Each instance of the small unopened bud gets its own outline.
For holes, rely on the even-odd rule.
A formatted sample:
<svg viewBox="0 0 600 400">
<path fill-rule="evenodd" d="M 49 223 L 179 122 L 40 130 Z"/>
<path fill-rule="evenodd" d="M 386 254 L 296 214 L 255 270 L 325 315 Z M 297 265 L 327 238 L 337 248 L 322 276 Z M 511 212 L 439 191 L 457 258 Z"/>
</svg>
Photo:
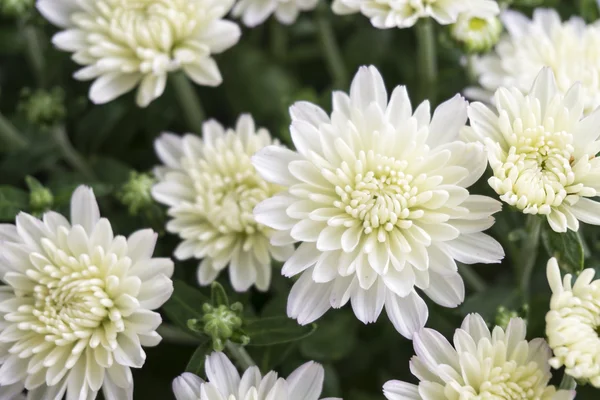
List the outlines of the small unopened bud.
<svg viewBox="0 0 600 400">
<path fill-rule="evenodd" d="M 217 351 L 222 351 L 227 340 L 230 340 L 237 343 L 247 344 L 249 339 L 241 330 L 242 324 L 241 311 L 243 308 L 240 303 L 234 303 L 229 307 L 225 305 L 220 305 L 215 307 L 209 304 L 204 304 L 203 309 L 204 315 L 202 319 L 203 325 L 203 332 L 212 338 L 213 342 L 213 348 Z"/>
<path fill-rule="evenodd" d="M 30 191 L 29 198 L 30 207 L 33 214 L 40 214 L 50 209 L 53 205 L 54 201 L 54 197 L 51 191 L 40 183 L 40 182 L 31 176 L 27 176 L 25 179 L 27 185 Z"/>
<path fill-rule="evenodd" d="M 132 171 L 129 180 L 123 185 L 117 195 L 120 202 L 128 208 L 130 214 L 135 216 L 142 210 L 152 205 L 153 201 L 151 194 L 151 189 L 155 181 L 151 175 Z"/>
<path fill-rule="evenodd" d="M 33 91 L 27 89 L 23 90 L 21 100 L 18 107 L 21 112 L 24 113 L 28 121 L 32 124 L 45 129 L 50 128 L 63 121 L 66 115 L 65 96 L 63 89 L 56 87 L 50 90 L 40 89 Z"/>
<path fill-rule="evenodd" d="M 479 53 L 484 53 L 491 50 L 499 41 L 503 28 L 499 19 L 495 16 L 489 16 L 485 17 L 475 16 L 466 13 L 460 15 L 456 23 L 452 24 L 450 28 L 450 32 L 453 39 L 462 47 L 465 52 L 470 54 Z"/>
<path fill-rule="evenodd" d="M 499 306 L 497 310 L 495 321 L 496 325 L 500 327 L 505 330 L 509 323 L 512 318 L 517 318 L 520 316 L 518 312 L 513 310 L 510 310 L 503 306 Z"/>
</svg>

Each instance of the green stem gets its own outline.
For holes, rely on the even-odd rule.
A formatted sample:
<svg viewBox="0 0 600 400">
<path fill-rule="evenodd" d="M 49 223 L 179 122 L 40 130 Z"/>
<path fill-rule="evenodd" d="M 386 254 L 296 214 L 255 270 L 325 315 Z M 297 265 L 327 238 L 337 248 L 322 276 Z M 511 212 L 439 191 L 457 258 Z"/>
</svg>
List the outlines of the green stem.
<svg viewBox="0 0 600 400">
<path fill-rule="evenodd" d="M 463 277 L 467 285 L 472 289 L 477 292 L 482 292 L 487 289 L 487 285 L 485 281 L 477 274 L 471 266 L 466 264 L 458 263 L 459 274 Z"/>
<path fill-rule="evenodd" d="M 231 356 L 235 359 L 239 367 L 244 369 L 244 370 L 256 365 L 254 361 L 244 348 L 241 346 L 231 342 L 232 341 L 226 341 L 226 348 L 229 352 Z"/>
<path fill-rule="evenodd" d="M 520 254 L 520 261 L 522 264 L 521 274 L 519 280 L 520 291 L 526 305 L 529 301 L 529 292 L 531 277 L 536 260 L 538 251 L 539 242 L 542 220 L 542 218 L 537 215 L 528 215 L 526 222 L 526 231 L 527 235 L 524 240 Z"/>
<path fill-rule="evenodd" d="M 3 145 L 7 144 L 13 148 L 22 148 L 27 146 L 28 142 L 18 131 L 14 126 L 7 118 L 0 114 L 0 148 L 4 147 Z"/>
<path fill-rule="evenodd" d="M 575 390 L 577 386 L 577 384 L 574 378 L 569 375 L 565 373 L 564 374 L 562 380 L 560 384 L 559 389 L 566 390 Z"/>
<path fill-rule="evenodd" d="M 45 85 L 45 69 L 46 71 L 44 53 L 42 44 L 43 42 L 40 37 L 40 31 L 35 26 L 27 25 L 23 25 L 22 30 L 27 46 L 27 56 L 30 64 L 39 86 L 44 87 Z"/>
<path fill-rule="evenodd" d="M 187 345 L 198 345 L 204 342 L 202 340 L 185 332 L 174 326 L 163 322 L 157 329 L 157 333 L 166 341 L 172 343 Z"/>
<path fill-rule="evenodd" d="M 203 123 L 205 119 L 205 113 L 200 100 L 196 92 L 195 88 L 186 75 L 180 72 L 171 75 L 172 83 L 176 91 L 178 100 L 187 124 L 193 131 L 200 132 Z"/>
<path fill-rule="evenodd" d="M 432 18 L 423 18 L 416 24 L 417 45 L 418 65 L 419 77 L 421 86 L 420 91 L 420 98 L 423 100 L 428 99 L 432 104 L 436 104 L 437 90 L 437 55 L 436 46 L 435 27 Z"/>
<path fill-rule="evenodd" d="M 326 63 L 333 80 L 333 86 L 337 88 L 345 88 L 348 83 L 348 75 L 341 51 L 338 45 L 332 25 L 328 16 L 329 9 L 325 7 L 321 7 L 317 12 L 317 16 L 316 20 L 319 37 Z"/>
<path fill-rule="evenodd" d="M 270 22 L 270 39 L 271 51 L 274 58 L 278 61 L 282 61 L 286 58 L 287 42 L 287 30 L 282 28 L 281 24 L 273 17 Z"/>
<path fill-rule="evenodd" d="M 93 182 L 96 178 L 95 174 L 84 158 L 72 145 L 69 139 L 64 126 L 60 125 L 53 129 L 52 133 L 55 141 L 61 151 L 64 158 L 71 166 L 73 168 L 77 170 L 87 179 Z"/>
</svg>

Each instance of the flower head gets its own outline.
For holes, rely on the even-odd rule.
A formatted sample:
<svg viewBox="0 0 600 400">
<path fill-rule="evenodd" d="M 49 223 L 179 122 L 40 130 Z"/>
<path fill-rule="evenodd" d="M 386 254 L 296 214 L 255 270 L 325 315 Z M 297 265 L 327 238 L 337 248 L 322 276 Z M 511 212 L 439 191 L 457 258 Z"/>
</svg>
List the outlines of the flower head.
<svg viewBox="0 0 600 400">
<path fill-rule="evenodd" d="M 173 381 L 173 390 L 177 400 L 245 400 L 249 399 L 256 400 L 290 400 L 294 399 L 311 400 L 318 400 L 323 386 L 324 376 L 324 370 L 322 366 L 313 362 L 306 363 L 291 373 L 287 379 L 278 378 L 277 373 L 272 371 L 262 377 L 258 368 L 254 366 L 247 369 L 241 377 L 232 363 L 223 353 L 217 352 L 207 356 L 205 367 L 208 379 L 207 383 L 194 374 L 184 373 Z M 341 400 L 331 398 L 322 400 Z"/>
<path fill-rule="evenodd" d="M 582 18 L 574 17 L 562 24 L 558 11 L 551 9 L 538 8 L 534 11 L 532 20 L 515 11 L 504 11 L 501 17 L 508 33 L 496 46 L 495 52 L 484 56 L 475 62 L 475 69 L 479 77 L 479 84 L 485 89 L 492 92 L 501 87 L 514 87 L 526 93 L 530 88 L 541 67 L 549 66 L 556 76 L 558 90 L 565 94 L 575 82 L 581 82 L 581 89 L 583 93 L 586 114 L 592 111 L 600 104 L 600 34 L 600 25 L 596 24 L 587 26 Z"/>
<path fill-rule="evenodd" d="M 218 67 L 211 55 L 223 52 L 238 42 L 241 33 L 237 24 L 221 19 L 229 12 L 234 0 L 114 0 L 83 2 L 76 0 L 38 0 L 37 7 L 44 17 L 64 30 L 53 37 L 53 44 L 62 50 L 73 52 L 73 60 L 84 67 L 75 73 L 75 78 L 81 80 L 95 80 L 90 89 L 89 97 L 96 104 L 108 102 L 138 86 L 136 102 L 143 108 L 163 93 L 168 73 L 181 69 L 198 85 L 218 86 L 222 80 Z"/>
<path fill-rule="evenodd" d="M 262 24 L 272 13 L 280 23 L 288 25 L 295 22 L 300 12 L 312 10 L 317 6 L 319 0 L 239 0 L 233 8 L 232 13 L 235 17 L 242 17 L 242 21 L 246 26 L 253 27 Z"/>
<path fill-rule="evenodd" d="M 398 0 L 334 0 L 332 8 L 336 14 L 348 14 L 360 12 L 369 18 L 373 26 L 381 29 L 394 28 L 407 28 L 412 26 L 421 18 L 433 18 L 439 23 L 445 25 L 455 23 L 460 13 L 469 12 L 473 15 L 497 15 L 499 11 L 498 3 L 492 0 Z"/>
<path fill-rule="evenodd" d="M 270 145 L 253 157 L 253 164 L 267 180 L 287 187 L 287 191 L 262 202 L 255 210 L 256 221 L 279 231 L 273 243 L 303 242 L 281 270 L 286 277 L 303 273 L 291 291 L 288 303 L 288 315 L 304 325 L 316 320 L 331 307 L 339 308 L 351 300 L 355 314 L 364 323 L 375 322 L 385 304 L 387 314 L 399 332 L 408 337 L 423 326 L 427 318 L 427 307 L 414 288 L 421 288 L 434 302 L 454 308 L 464 300 L 464 286 L 455 261 L 496 263 L 503 257 L 502 248 L 495 240 L 481 232 L 494 224 L 492 214 L 500 210 L 500 202 L 483 196 L 470 195 L 467 189 L 481 176 L 485 168 L 485 155 L 480 144 L 457 141 L 458 133 L 466 122 L 466 102 L 459 95 L 439 106 L 431 119 L 428 101 L 413 110 L 405 87 L 397 87 L 389 100 L 382 77 L 375 67 L 362 67 L 354 78 L 349 95 L 339 92 L 333 93 L 333 112 L 330 118 L 320 107 L 304 102 L 296 103 L 289 111 L 292 117 L 291 134 L 297 152 Z"/>
<path fill-rule="evenodd" d="M 554 257 L 548 261 L 547 270 L 547 277 L 552 293 L 550 304 L 550 310 L 546 316 L 546 334 L 554 356 L 549 362 L 553 368 L 558 369 L 565 366 L 565 373 L 579 380 L 588 382 L 596 387 L 600 387 L 600 339 L 599 335 L 600 319 L 600 280 L 593 280 L 595 273 L 594 269 L 586 269 L 580 274 L 572 285 L 572 277 L 569 273 L 562 279 L 557 261 Z"/>
<path fill-rule="evenodd" d="M 102 387 L 106 400 L 131 399 L 133 390 L 131 368 L 141 368 L 146 356 L 141 346 L 155 346 L 162 340 L 155 330 L 162 321 L 159 313 L 151 311 L 160 307 L 171 295 L 173 288 L 170 278 L 174 265 L 170 259 L 151 258 L 157 236 L 150 230 L 137 231 L 127 238 L 114 235 L 109 221 L 100 217 L 97 203 L 91 189 L 81 185 L 73 194 L 71 202 L 71 222 L 58 213 L 48 212 L 39 220 L 25 213 L 18 214 L 15 225 L 0 225 L 1 280 L 7 285 L 0 287 L 0 385 L 5 386 L 21 383 L 37 398 L 60 399 L 66 391 L 68 398 L 93 399 Z"/>
<path fill-rule="evenodd" d="M 488 181 L 490 185 L 500 196 L 502 200 L 527 214 L 539 214 L 545 216 L 554 231 L 578 230 L 579 220 L 592 224 L 600 225 L 600 203 L 591 200 L 600 188 L 600 158 L 595 157 L 600 150 L 599 134 L 600 110 L 583 119 L 584 99 L 580 84 L 576 84 L 564 95 L 557 89 L 554 76 L 549 68 L 543 68 L 527 96 L 517 88 L 499 88 L 495 95 L 496 113 L 481 103 L 472 103 L 468 109 L 472 129 L 465 130 L 486 144 L 489 162 L 494 174 Z"/>
<path fill-rule="evenodd" d="M 251 155 L 274 142 L 265 128 L 256 129 L 252 116 L 244 115 L 239 118 L 235 129 L 225 130 L 217 121 L 209 121 L 203 125 L 203 139 L 191 134 L 180 137 L 170 134 L 163 134 L 155 143 L 156 152 L 165 166 L 157 168 L 156 172 L 159 182 L 153 187 L 152 194 L 157 201 L 167 205 L 172 219 L 167 225 L 167 230 L 180 236 L 184 240 L 174 252 L 177 259 L 203 258 L 198 270 L 198 281 L 203 285 L 210 284 L 225 267 L 229 266 L 229 273 L 232 285 L 236 291 L 246 291 L 253 285 L 264 291 L 269 288 L 271 277 L 271 257 L 284 262 L 294 249 L 290 243 L 269 243 L 272 230 L 256 222 L 252 212 L 255 205 L 281 191 L 280 187 L 264 180 L 251 164 Z"/>
<path fill-rule="evenodd" d="M 559 390 L 548 384 L 551 377 L 548 361 L 551 355 L 548 345 L 542 338 L 526 341 L 526 325 L 523 319 L 517 318 L 512 319 L 505 330 L 497 326 L 491 332 L 479 314 L 470 314 L 464 320 L 460 329 L 455 331 L 453 347 L 438 331 L 426 328 L 414 335 L 414 347 L 416 356 L 411 359 L 410 366 L 412 374 L 419 379 L 418 385 L 397 381 L 389 381 L 384 386 L 384 393 L 388 400 L 445 400 L 450 399 L 473 400 L 479 399 L 534 400 L 572 400 L 575 395 L 574 391 Z"/>
<path fill-rule="evenodd" d="M 468 53 L 477 53 L 489 51 L 498 41 L 502 32 L 503 28 L 499 18 L 494 15 L 484 17 L 472 15 L 471 13 L 461 13 L 454 24 L 450 28 L 451 35 L 464 49 Z"/>
</svg>

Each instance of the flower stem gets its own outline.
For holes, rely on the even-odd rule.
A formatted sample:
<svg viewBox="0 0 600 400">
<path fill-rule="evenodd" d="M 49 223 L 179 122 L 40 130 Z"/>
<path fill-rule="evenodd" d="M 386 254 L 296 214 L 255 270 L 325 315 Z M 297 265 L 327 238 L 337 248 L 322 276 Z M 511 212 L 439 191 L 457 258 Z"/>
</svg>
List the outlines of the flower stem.
<svg viewBox="0 0 600 400">
<path fill-rule="evenodd" d="M 226 341 L 226 347 L 230 354 L 237 362 L 240 368 L 247 369 L 252 366 L 257 365 L 251 357 L 243 347 L 230 341 Z"/>
<path fill-rule="evenodd" d="M 270 22 L 270 39 L 271 51 L 272 55 L 275 59 L 280 62 L 284 60 L 286 56 L 287 44 L 287 30 L 283 28 L 277 19 L 273 18 Z"/>
<path fill-rule="evenodd" d="M 159 335 L 166 341 L 172 343 L 187 345 L 198 345 L 204 342 L 202 340 L 192 335 L 185 332 L 170 324 L 163 322 L 156 330 Z"/>
<path fill-rule="evenodd" d="M 40 32 L 36 27 L 29 25 L 22 25 L 22 32 L 27 44 L 27 56 L 32 69 L 39 86 L 44 87 L 45 85 L 45 64 L 44 53 L 42 45 L 43 42 L 40 37 Z"/>
<path fill-rule="evenodd" d="M 53 137 L 61 152 L 64 158 L 73 168 L 77 170 L 87 179 L 91 181 L 95 180 L 96 178 L 95 174 L 84 158 L 72 145 L 69 139 L 64 126 L 59 125 L 52 130 Z"/>
<path fill-rule="evenodd" d="M 560 384 L 559 389 L 566 390 L 575 390 L 577 386 L 577 384 L 574 378 L 569 375 L 565 373 L 564 374 L 562 380 Z"/>
<path fill-rule="evenodd" d="M 417 45 L 418 65 L 419 77 L 421 85 L 420 94 L 422 100 L 428 99 L 431 103 L 435 104 L 437 95 L 437 56 L 435 30 L 434 24 L 432 18 L 424 18 L 416 24 Z"/>
<path fill-rule="evenodd" d="M 526 222 L 526 231 L 527 235 L 524 240 L 520 255 L 520 261 L 522 264 L 521 274 L 519 280 L 521 294 L 526 305 L 529 301 L 529 289 L 531 277 L 536 260 L 538 251 L 539 242 L 542 220 L 542 218 L 537 215 L 528 215 Z"/>
<path fill-rule="evenodd" d="M 487 285 L 485 281 L 477 274 L 471 266 L 466 264 L 458 263 L 459 274 L 463 277 L 467 285 L 472 289 L 477 292 L 482 292 L 487 289 Z"/>
<path fill-rule="evenodd" d="M 171 76 L 172 83 L 176 91 L 178 100 L 185 117 L 186 122 L 191 129 L 197 132 L 201 131 L 201 126 L 205 119 L 205 113 L 199 98 L 194 87 L 186 75 L 180 72 L 181 73 L 176 73 Z"/>
<path fill-rule="evenodd" d="M 16 128 L 7 118 L 0 114 L 0 142 L 8 144 L 8 146 L 15 148 L 22 148 L 28 145 L 28 141 L 23 137 L 22 137 Z"/>
<path fill-rule="evenodd" d="M 318 7 L 316 21 L 320 42 L 325 60 L 330 73 L 333 79 L 333 86 L 337 88 L 345 88 L 347 85 L 348 75 L 341 51 L 338 44 L 329 18 L 327 14 L 330 10 L 326 7 Z"/>
</svg>

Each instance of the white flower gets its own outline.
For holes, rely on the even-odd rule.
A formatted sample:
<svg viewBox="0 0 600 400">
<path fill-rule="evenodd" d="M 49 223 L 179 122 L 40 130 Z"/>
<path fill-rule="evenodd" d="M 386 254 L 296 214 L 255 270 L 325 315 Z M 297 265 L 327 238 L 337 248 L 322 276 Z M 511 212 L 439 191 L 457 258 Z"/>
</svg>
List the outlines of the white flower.
<svg viewBox="0 0 600 400">
<path fill-rule="evenodd" d="M 203 285 L 210 284 L 228 264 L 232 286 L 237 291 L 246 291 L 253 285 L 264 292 L 269 288 L 271 279 L 271 257 L 283 262 L 294 252 L 291 243 L 269 243 L 272 230 L 256 222 L 253 215 L 254 206 L 283 189 L 265 181 L 251 164 L 251 156 L 264 147 L 275 143 L 265 128 L 256 129 L 252 116 L 244 115 L 239 118 L 235 129 L 226 129 L 214 120 L 203 124 L 203 139 L 191 134 L 180 137 L 170 134 L 163 134 L 155 143 L 156 152 L 165 166 L 155 169 L 159 182 L 152 188 L 152 195 L 159 202 L 169 206 L 169 215 L 173 218 L 167 225 L 167 230 L 180 236 L 184 240 L 175 251 L 175 258 L 182 260 L 192 258 L 203 259 L 198 268 L 198 282 Z"/>
<path fill-rule="evenodd" d="M 526 323 L 520 318 L 512 318 L 505 332 L 501 327 L 496 326 L 491 333 L 482 317 L 477 314 L 469 314 L 464 320 L 460 329 L 455 330 L 454 347 L 437 331 L 425 328 L 415 335 L 414 342 L 415 356 L 411 359 L 410 370 L 419 381 L 418 385 L 397 381 L 389 381 L 384 386 L 384 393 L 388 400 L 477 400 L 481 399 L 530 400 L 573 400 L 575 391 L 557 390 L 554 386 L 548 385 L 551 375 L 548 363 L 551 353 L 547 343 L 542 338 L 526 341 Z"/>
<path fill-rule="evenodd" d="M 23 382 L 19 382 L 14 384 L 5 386 L 0 386 L 0 399 L 5 400 L 26 400 L 27 397 L 23 394 L 24 388 Z"/>
<path fill-rule="evenodd" d="M 584 99 L 580 84 L 576 84 L 564 95 L 557 89 L 554 77 L 549 68 L 543 68 L 528 94 L 524 96 L 518 88 L 499 88 L 495 95 L 496 113 L 481 103 L 472 103 L 468 109 L 472 129 L 466 129 L 464 133 L 486 143 L 489 161 L 495 175 L 487 181 L 506 203 L 516 207 L 524 213 L 545 215 L 553 231 L 564 232 L 568 229 L 578 231 L 579 221 L 600 225 L 600 204 L 592 199 L 600 188 L 600 159 L 594 156 L 600 151 L 599 131 L 600 121 L 600 110 L 583 119 Z"/>
<path fill-rule="evenodd" d="M 232 10 L 232 14 L 236 17 L 242 17 L 242 21 L 246 26 L 253 27 L 257 26 L 263 23 L 270 15 L 274 14 L 277 20 L 283 24 L 291 24 L 295 22 L 298 16 L 300 11 L 307 11 L 315 9 L 319 0 L 239 0 Z"/>
<path fill-rule="evenodd" d="M 333 112 L 330 118 L 320 107 L 304 102 L 296 103 L 290 110 L 292 119 L 291 134 L 297 152 L 273 146 L 266 147 L 254 156 L 253 164 L 267 180 L 288 187 L 287 191 L 263 202 L 255 210 L 256 221 L 280 231 L 274 243 L 303 242 L 281 270 L 286 277 L 303 273 L 290 292 L 287 314 L 304 325 L 316 320 L 331 307 L 340 308 L 350 300 L 355 314 L 364 324 L 376 321 L 384 305 L 388 315 L 398 331 L 408 338 L 424 325 L 428 314 L 427 306 L 414 289 L 421 288 L 432 300 L 446 307 L 455 307 L 464 300 L 464 286 L 455 261 L 497 263 L 504 255 L 501 246 L 488 235 L 481 233 L 495 223 L 492 214 L 502 209 L 500 203 L 488 197 L 472 195 L 466 190 L 485 172 L 485 155 L 480 144 L 457 141 L 459 129 L 466 123 L 466 101 L 458 95 L 440 106 L 431 118 L 428 102 L 424 102 L 413 112 L 405 87 L 396 87 L 389 101 L 382 77 L 375 67 L 362 67 L 354 79 L 349 96 L 340 92 L 333 93 Z"/>
<path fill-rule="evenodd" d="M 38 0 L 37 7 L 44 17 L 54 24 L 65 30 L 56 34 L 53 38 L 54 45 L 63 50 L 73 52 L 73 60 L 84 67 L 75 73 L 75 78 L 81 80 L 96 79 L 90 89 L 89 97 L 96 104 L 108 102 L 138 86 L 136 102 L 143 108 L 163 93 L 168 73 L 181 69 L 198 85 L 217 86 L 223 79 L 212 55 L 220 53 L 237 43 L 241 33 L 237 24 L 221 19 L 229 12 L 234 0 L 122 0 L 86 1 L 78 0 Z"/>
<path fill-rule="evenodd" d="M 278 378 L 277 373 L 272 371 L 263 377 L 256 365 L 247 369 L 241 377 L 229 359 L 222 353 L 216 352 L 206 357 L 205 368 L 208 379 L 207 383 L 194 374 L 184 373 L 173 381 L 173 390 L 177 400 L 318 400 L 323 386 L 324 376 L 324 370 L 322 366 L 313 362 L 306 363 L 291 373 L 287 379 Z M 339 399 L 329 398 L 321 400 L 341 400 Z"/>
<path fill-rule="evenodd" d="M 463 13 L 458 16 L 457 22 L 450 27 L 450 32 L 452 37 L 463 46 L 466 51 L 470 53 L 476 52 L 476 53 L 489 51 L 498 41 L 503 29 L 501 22 L 495 15 L 485 17 L 479 16 L 475 16 L 469 13 Z"/>
<path fill-rule="evenodd" d="M 495 52 L 482 57 L 475 64 L 475 70 L 479 77 L 479 84 L 485 89 L 492 92 L 501 87 L 515 87 L 524 92 L 528 91 L 541 68 L 545 66 L 550 67 L 556 76 L 558 89 L 564 94 L 576 82 L 581 81 L 586 113 L 593 111 L 600 103 L 600 24 L 586 26 L 582 18 L 574 17 L 562 24 L 559 15 L 554 9 L 535 9 L 532 20 L 515 11 L 505 11 L 501 16 L 508 33 L 497 45 Z"/>
<path fill-rule="evenodd" d="M 68 399 L 93 399 L 102 388 L 106 400 L 132 399 L 133 387 L 131 368 L 141 368 L 146 356 L 141 346 L 155 346 L 162 340 L 155 330 L 161 323 L 160 313 L 150 311 L 160 307 L 171 295 L 173 288 L 170 278 L 174 266 L 170 259 L 151 258 L 157 237 L 151 230 L 139 230 L 127 238 L 113 235 L 110 221 L 101 217 L 91 188 L 80 186 L 73 194 L 71 202 L 71 223 L 59 213 L 48 212 L 39 220 L 25 213 L 18 214 L 15 225 L 0 225 L 0 279 L 7 285 L 0 288 L 0 384 L 4 386 L 23 382 L 31 398 L 60 399 L 66 391 Z"/>
<path fill-rule="evenodd" d="M 572 275 L 568 274 L 562 279 L 557 261 L 554 257 L 548 261 L 547 270 L 547 277 L 552 293 L 550 304 L 550 310 L 546 315 L 546 333 L 549 344 L 554 353 L 554 357 L 550 360 L 550 364 L 555 370 L 565 366 L 565 373 L 579 380 L 588 382 L 596 387 L 600 387 L 600 339 L 598 331 L 600 324 L 600 280 L 593 280 L 595 273 L 594 269 L 585 269 L 577 278 L 572 285 Z"/>
<path fill-rule="evenodd" d="M 332 7 L 334 12 L 342 15 L 360 12 L 369 18 L 373 26 L 381 29 L 394 28 L 407 28 L 412 26 L 421 18 L 433 17 L 439 24 L 446 25 L 456 22 L 460 13 L 470 12 L 474 15 L 497 15 L 500 10 L 495 0 L 334 0 Z"/>
</svg>

